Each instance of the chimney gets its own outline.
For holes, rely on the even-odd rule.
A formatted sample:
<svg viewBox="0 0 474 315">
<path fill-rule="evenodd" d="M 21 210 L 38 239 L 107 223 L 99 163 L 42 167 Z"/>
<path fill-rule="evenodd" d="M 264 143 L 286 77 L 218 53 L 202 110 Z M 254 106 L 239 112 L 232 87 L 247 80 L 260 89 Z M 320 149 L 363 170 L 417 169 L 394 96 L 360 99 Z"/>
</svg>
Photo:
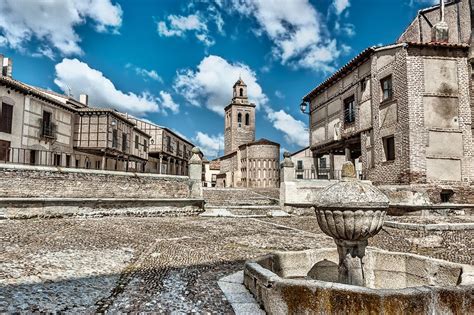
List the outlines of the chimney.
<svg viewBox="0 0 474 315">
<path fill-rule="evenodd" d="M 87 106 L 88 104 L 88 98 L 89 98 L 87 94 L 80 94 L 79 99 L 79 101 Z"/>
<path fill-rule="evenodd" d="M 440 22 L 439 22 L 433 26 L 432 31 L 432 42 L 443 43 L 448 43 L 449 39 L 449 29 L 448 25 L 445 21 L 445 0 L 440 0 Z"/>
<path fill-rule="evenodd" d="M 5 76 L 12 77 L 12 60 L 13 59 L 4 57 L 3 59 L 2 66 L 2 75 Z"/>
</svg>

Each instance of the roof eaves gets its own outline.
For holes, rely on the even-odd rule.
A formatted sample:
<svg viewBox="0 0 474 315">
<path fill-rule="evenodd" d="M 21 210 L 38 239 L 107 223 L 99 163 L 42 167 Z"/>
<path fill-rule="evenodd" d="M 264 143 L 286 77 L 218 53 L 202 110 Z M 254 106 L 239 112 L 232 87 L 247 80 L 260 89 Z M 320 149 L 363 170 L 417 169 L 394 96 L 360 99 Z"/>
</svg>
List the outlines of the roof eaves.
<svg viewBox="0 0 474 315">
<path fill-rule="evenodd" d="M 50 96 L 46 93 L 36 88 L 9 77 L 4 76 L 0 76 L 0 81 L 15 88 L 16 89 L 21 91 L 26 94 L 31 94 L 64 109 L 75 112 L 75 109 L 60 101 Z"/>
<path fill-rule="evenodd" d="M 370 57 L 374 53 L 376 48 L 381 48 L 379 47 L 373 46 L 365 49 L 357 55 L 342 67 L 335 72 L 328 78 L 307 94 L 303 98 L 304 101 L 310 101 L 311 97 L 317 94 L 339 79 L 345 74 L 353 69 L 353 67 L 364 61 Z"/>
</svg>

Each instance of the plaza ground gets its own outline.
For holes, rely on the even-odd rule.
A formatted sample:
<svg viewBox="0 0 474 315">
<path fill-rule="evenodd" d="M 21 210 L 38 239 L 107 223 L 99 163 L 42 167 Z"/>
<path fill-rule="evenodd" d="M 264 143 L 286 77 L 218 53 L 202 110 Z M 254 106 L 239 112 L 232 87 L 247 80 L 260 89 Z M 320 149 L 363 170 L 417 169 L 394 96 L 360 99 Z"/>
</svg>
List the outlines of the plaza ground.
<svg viewBox="0 0 474 315">
<path fill-rule="evenodd" d="M 94 312 L 100 311 L 120 312 L 139 312 L 232 313 L 232 309 L 217 284 L 217 279 L 243 269 L 245 260 L 277 250 L 299 250 L 334 246 L 333 240 L 324 235 L 318 227 L 315 216 L 302 217 L 254 219 L 250 218 L 209 218 L 197 217 L 163 218 L 112 217 L 92 218 L 0 220 L 0 312 L 29 311 Z M 456 262 L 473 264 L 473 247 L 472 231 L 427 232 L 413 231 L 402 231 L 386 227 L 368 244 L 379 248 L 419 253 Z"/>
</svg>

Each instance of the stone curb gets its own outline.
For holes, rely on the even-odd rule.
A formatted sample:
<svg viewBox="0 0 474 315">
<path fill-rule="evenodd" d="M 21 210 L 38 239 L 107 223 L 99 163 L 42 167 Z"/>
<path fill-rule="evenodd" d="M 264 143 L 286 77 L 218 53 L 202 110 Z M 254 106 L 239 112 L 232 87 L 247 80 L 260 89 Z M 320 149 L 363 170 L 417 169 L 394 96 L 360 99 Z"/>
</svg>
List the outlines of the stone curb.
<svg viewBox="0 0 474 315">
<path fill-rule="evenodd" d="M 58 212 L 50 211 L 42 213 L 21 213 L 10 215 L 6 215 L 0 212 L 0 223 L 4 220 L 18 220 L 41 219 L 71 218 L 88 218 L 111 217 L 174 217 L 193 216 L 197 216 L 201 213 L 201 209 L 183 210 L 179 209 L 138 210 L 132 209 L 115 209 L 107 211 L 76 212 L 72 211 L 68 212 Z"/>
<path fill-rule="evenodd" d="M 121 198 L 0 198 L 0 220 L 9 220 L 44 218 L 87 217 L 122 216 L 149 217 L 178 216 L 196 216 L 203 212 L 204 200 L 187 198 L 181 199 L 143 199 Z"/>
<path fill-rule="evenodd" d="M 266 314 L 264 310 L 262 310 L 252 295 L 243 284 L 243 271 L 239 271 L 237 272 L 219 279 L 218 284 L 220 288 L 224 294 L 227 300 L 231 305 L 236 315 L 259 314 Z"/>
<path fill-rule="evenodd" d="M 385 221 L 384 226 L 399 229 L 411 230 L 420 231 L 446 231 L 469 230 L 474 230 L 474 223 L 455 223 L 433 224 L 425 224 L 407 223 L 403 223 L 391 221 Z"/>
<path fill-rule="evenodd" d="M 234 214 L 230 211 L 234 209 L 228 208 L 207 208 L 205 212 L 202 213 L 198 216 L 205 217 L 217 217 L 240 218 L 258 218 L 279 217 L 291 217 L 291 215 L 281 210 L 273 210 L 269 211 L 265 214 Z M 234 210 L 241 209 L 242 208 L 235 208 Z M 247 207 L 243 208 L 247 210 Z"/>
</svg>

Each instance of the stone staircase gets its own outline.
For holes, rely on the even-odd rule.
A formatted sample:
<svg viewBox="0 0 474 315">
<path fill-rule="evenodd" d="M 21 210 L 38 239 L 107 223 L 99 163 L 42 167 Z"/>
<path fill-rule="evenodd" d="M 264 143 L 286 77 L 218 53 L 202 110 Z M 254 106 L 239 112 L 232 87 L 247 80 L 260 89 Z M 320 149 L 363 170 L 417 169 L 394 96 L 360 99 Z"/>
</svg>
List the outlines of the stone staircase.
<svg viewBox="0 0 474 315">
<path fill-rule="evenodd" d="M 231 217 L 261 217 L 284 216 L 289 216 L 288 214 L 280 209 L 279 200 L 259 193 L 249 189 L 239 188 L 203 188 L 203 195 L 205 202 L 205 212 L 201 214 L 201 216 L 214 217 L 220 216 Z"/>
</svg>

